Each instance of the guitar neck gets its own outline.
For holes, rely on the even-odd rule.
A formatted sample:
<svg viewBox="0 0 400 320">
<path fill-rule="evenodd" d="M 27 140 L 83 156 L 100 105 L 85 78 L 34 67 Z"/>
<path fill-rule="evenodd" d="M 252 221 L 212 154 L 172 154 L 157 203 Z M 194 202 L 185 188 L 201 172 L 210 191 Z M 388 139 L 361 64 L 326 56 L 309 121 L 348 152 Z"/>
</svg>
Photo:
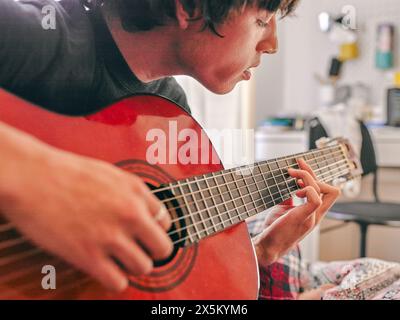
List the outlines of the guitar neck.
<svg viewBox="0 0 400 320">
<path fill-rule="evenodd" d="M 342 145 L 336 145 L 295 155 L 257 163 L 253 165 L 212 173 L 175 182 L 156 190 L 155 193 L 159 195 L 166 190 L 170 191 L 170 196 L 164 196 L 163 200 L 177 224 L 176 233 L 184 229 L 186 234 L 180 234 L 181 239 L 187 244 L 196 243 L 202 239 L 227 229 L 257 214 L 275 206 L 293 197 L 294 193 L 300 189 L 296 180 L 290 176 L 287 171 L 290 167 L 298 170 L 297 159 L 302 158 L 310 165 L 319 180 L 330 184 L 336 179 L 348 176 L 351 171 L 350 165 Z"/>
</svg>

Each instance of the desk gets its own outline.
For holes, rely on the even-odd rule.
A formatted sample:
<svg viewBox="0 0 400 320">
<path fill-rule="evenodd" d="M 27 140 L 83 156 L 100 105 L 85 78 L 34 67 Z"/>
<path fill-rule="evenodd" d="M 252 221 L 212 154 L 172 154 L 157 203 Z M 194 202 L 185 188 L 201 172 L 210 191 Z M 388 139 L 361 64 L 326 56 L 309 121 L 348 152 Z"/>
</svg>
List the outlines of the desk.
<svg viewBox="0 0 400 320">
<path fill-rule="evenodd" d="M 256 161 L 268 160 L 290 155 L 306 152 L 308 149 L 308 135 L 306 131 L 293 131 L 273 132 L 273 133 L 262 130 L 258 130 L 255 137 L 256 141 Z"/>
<path fill-rule="evenodd" d="M 256 160 L 259 161 L 268 159 L 272 159 L 293 154 L 305 152 L 308 150 L 308 135 L 306 131 L 294 131 L 272 132 L 267 132 L 263 130 L 258 130 L 256 133 Z M 369 128 L 374 144 L 378 165 L 381 167 L 387 167 L 400 168 L 400 128 L 388 127 L 377 127 L 375 128 Z"/>
<path fill-rule="evenodd" d="M 378 165 L 381 167 L 400 167 L 400 128 L 390 127 L 379 127 L 375 128 L 369 128 L 373 139 Z"/>
</svg>

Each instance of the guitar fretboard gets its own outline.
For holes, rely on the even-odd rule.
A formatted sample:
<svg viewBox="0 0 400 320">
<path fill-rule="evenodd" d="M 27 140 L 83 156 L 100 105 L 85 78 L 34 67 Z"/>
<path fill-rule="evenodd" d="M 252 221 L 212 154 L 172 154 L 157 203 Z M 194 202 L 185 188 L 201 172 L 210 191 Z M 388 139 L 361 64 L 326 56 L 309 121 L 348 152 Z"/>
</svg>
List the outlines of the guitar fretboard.
<svg viewBox="0 0 400 320">
<path fill-rule="evenodd" d="M 168 189 L 173 196 L 163 199 L 172 215 L 175 229 L 169 233 L 178 237 L 177 243 L 191 244 L 235 225 L 257 214 L 275 206 L 293 197 L 294 193 L 300 189 L 296 180 L 287 173 L 288 168 L 298 169 L 297 159 L 304 158 L 316 174 L 318 179 L 327 183 L 332 183 L 335 179 L 347 176 L 351 171 L 349 164 L 341 146 L 337 145 L 333 147 L 329 147 L 278 159 L 261 162 L 254 165 L 216 172 L 172 183 L 155 190 L 156 194 Z M 179 215 L 175 215 L 178 210 Z"/>
</svg>

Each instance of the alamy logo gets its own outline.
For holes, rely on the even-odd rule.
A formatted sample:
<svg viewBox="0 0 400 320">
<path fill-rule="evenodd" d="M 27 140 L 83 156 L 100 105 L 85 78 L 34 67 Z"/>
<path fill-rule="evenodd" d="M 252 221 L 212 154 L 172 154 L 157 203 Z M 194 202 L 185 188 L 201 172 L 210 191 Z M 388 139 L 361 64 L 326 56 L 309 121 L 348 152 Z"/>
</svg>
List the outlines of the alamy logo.
<svg viewBox="0 0 400 320">
<path fill-rule="evenodd" d="M 44 290 L 55 290 L 56 288 L 56 270 L 54 266 L 50 265 L 46 265 L 42 267 L 41 273 L 46 275 L 42 278 L 42 280 L 41 285 Z"/>
<path fill-rule="evenodd" d="M 254 163 L 254 130 L 228 129 L 221 130 L 211 129 L 199 132 L 189 128 L 179 129 L 177 121 L 170 121 L 167 129 L 154 128 L 149 130 L 146 135 L 146 140 L 149 144 L 146 153 L 146 159 L 148 163 L 154 165 L 176 164 L 189 165 L 187 164 L 195 165 L 202 164 L 206 165 L 213 164 L 219 164 L 221 159 L 222 163 L 229 167 L 237 167 L 248 164 Z M 214 143 L 214 145 L 220 152 L 220 159 L 215 152 L 210 154 L 210 141 L 208 135 Z M 242 175 L 247 174 L 248 168 L 239 172 Z"/>
<path fill-rule="evenodd" d="M 56 11 L 54 6 L 50 5 L 47 5 L 42 8 L 42 13 L 44 16 L 42 20 L 42 28 L 45 30 L 55 30 L 56 28 Z"/>
</svg>

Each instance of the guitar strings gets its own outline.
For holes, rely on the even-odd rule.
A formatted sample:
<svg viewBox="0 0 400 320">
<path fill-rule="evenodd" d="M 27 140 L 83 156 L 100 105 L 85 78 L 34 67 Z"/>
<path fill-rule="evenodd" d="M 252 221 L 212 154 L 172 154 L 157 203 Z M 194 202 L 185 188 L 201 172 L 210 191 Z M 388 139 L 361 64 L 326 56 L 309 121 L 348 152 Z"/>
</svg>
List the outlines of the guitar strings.
<svg viewBox="0 0 400 320">
<path fill-rule="evenodd" d="M 207 210 L 214 209 L 218 206 L 225 205 L 225 207 L 227 203 L 235 202 L 233 201 L 237 199 L 231 199 L 233 200 L 223 201 L 222 203 L 214 205 L 198 211 L 194 213 L 199 215 L 198 216 L 202 219 L 201 213 L 206 212 L 207 214 Z M 279 191 L 272 194 L 269 187 L 266 188 L 269 192 L 269 196 L 271 197 L 272 201 L 267 203 L 268 205 L 275 204 L 275 197 L 273 196 L 280 194 L 281 199 L 283 194 Z M 191 217 L 193 218 L 193 213 L 191 213 L 188 215 L 180 216 L 179 218 L 171 221 L 172 223 Z M 240 189 L 246 188 L 249 186 L 256 185 L 256 182 L 251 184 L 246 185 L 236 188 L 239 189 L 240 198 L 243 199 L 243 196 L 240 191 Z M 321 171 L 338 164 L 334 163 L 316 170 L 314 171 L 317 172 Z M 186 208 L 186 206 L 179 206 L 173 207 L 167 210 L 181 209 Z M 257 191 L 248 193 L 244 196 L 251 196 L 255 194 L 260 192 L 258 189 Z M 287 185 L 297 179 L 292 179 L 288 181 L 283 181 L 278 184 L 286 183 Z M 219 194 L 222 195 L 231 194 L 232 191 L 228 190 L 227 192 Z M 206 201 L 212 199 L 214 199 L 214 195 L 211 196 L 203 200 Z M 6 226 L 10 229 L 15 228 L 10 224 Z M 290 187 L 283 191 L 291 191 Z M 190 202 L 189 205 L 196 203 L 197 202 Z M 227 184 L 236 183 L 232 181 Z M 212 217 L 209 219 L 205 221 L 207 221 L 216 217 Z M 182 196 L 180 196 L 175 199 L 182 198 Z M 342 160 L 337 163 L 345 161 L 346 160 Z M 217 185 L 214 189 L 219 187 Z M 334 169 L 340 169 L 338 167 Z M 264 175 L 260 174 L 256 176 Z M 244 178 L 241 180 L 244 181 Z M 232 212 L 233 210 L 228 211 Z M 6 230 L 1 231 L 3 232 Z M 222 213 L 225 214 L 227 213 Z M 1 242 L 0 245 L 1 247 Z"/>
<path fill-rule="evenodd" d="M 233 184 L 238 184 L 238 182 L 245 182 L 245 185 L 239 186 L 234 189 L 241 189 L 246 188 L 254 185 L 258 186 L 257 182 L 255 178 L 266 175 L 261 173 L 252 177 L 254 182 L 252 183 L 247 183 L 246 178 L 243 178 L 240 180 L 228 182 L 223 185 L 218 185 L 202 190 L 193 191 L 190 193 L 185 194 L 190 195 L 195 199 L 194 195 L 200 194 L 201 198 L 201 201 L 205 202 L 205 201 L 216 198 L 214 197 L 232 193 L 235 190 L 231 191 L 228 187 L 228 191 L 224 192 L 220 192 L 215 195 L 210 191 L 213 189 L 219 191 L 221 186 L 225 186 Z M 263 180 L 266 185 L 266 188 L 269 192 L 269 194 L 273 199 L 275 195 L 282 194 L 280 191 L 273 193 L 272 194 L 270 188 L 268 185 L 267 181 L 278 178 L 284 178 L 284 180 L 274 184 L 278 185 L 286 183 L 287 185 L 298 179 L 293 179 L 288 180 L 283 172 L 281 175 Z M 332 164 L 328 164 L 328 166 L 318 168 L 313 171 L 316 173 L 325 170 L 329 168 L 329 171 L 332 171 L 331 167 L 343 162 L 347 160 L 343 159 Z M 172 197 L 167 199 L 162 199 L 161 203 L 168 203 L 173 200 L 177 200 L 185 197 L 185 195 L 179 195 L 179 196 Z M 209 191 L 211 196 L 205 197 L 201 194 L 205 191 Z M 190 202 L 186 202 L 185 205 L 191 205 L 197 203 L 197 201 Z M 169 209 L 175 209 L 182 208 L 182 205 L 177 207 L 169 207 Z M 288 166 L 293 168 L 298 165 Z M 286 188 L 283 192 L 288 190 L 291 188 Z M 338 167 L 332 169 L 340 169 Z"/>
<path fill-rule="evenodd" d="M 196 222 L 182 228 L 173 231 L 168 233 L 169 237 L 176 234 L 191 227 L 194 227 L 199 238 L 199 241 L 202 237 L 199 234 L 199 232 L 195 226 L 202 224 L 206 222 L 211 221 L 216 218 L 220 218 L 222 214 L 214 217 L 210 217 L 201 221 Z M 203 230 L 200 231 L 203 232 L 213 229 L 214 229 L 219 226 L 221 226 L 225 227 L 224 222 L 221 218 L 220 220 L 222 221 Z M 231 216 L 229 214 L 235 211 L 238 212 L 238 209 L 248 206 L 250 204 L 244 204 L 231 210 L 229 210 L 223 213 L 225 215 Z M 329 179 L 333 178 L 336 178 L 342 176 L 342 173 L 338 174 L 340 175 L 330 177 L 326 180 L 324 181 L 332 181 Z M 189 238 L 187 237 L 184 239 L 180 239 L 173 243 L 176 244 L 182 242 L 182 240 L 185 240 Z M 233 218 L 238 218 L 240 219 L 243 214 L 247 214 L 245 213 L 247 212 L 241 213 L 240 214 Z M 265 206 L 265 202 L 263 204 L 256 207 L 255 209 L 261 208 L 261 207 Z M 292 197 L 288 197 L 281 200 L 283 200 L 282 202 L 291 198 Z M 295 190 L 288 194 L 288 195 L 292 195 L 293 192 L 297 191 L 299 190 Z M 266 205 L 275 204 L 274 202 L 270 202 Z M 193 216 L 191 215 L 186 215 L 186 218 L 191 217 Z M 241 222 L 240 220 L 235 223 L 237 223 Z M 228 220 L 224 221 L 228 223 Z M 257 193 L 256 191 L 252 194 Z M 254 210 L 254 208 L 250 210 Z M 249 215 L 247 218 L 250 217 Z M 223 230 L 218 230 L 221 231 Z"/>
<path fill-rule="evenodd" d="M 181 216 L 179 218 L 170 220 L 172 223 L 192 217 L 197 214 L 202 219 L 201 213 L 205 212 L 209 214 L 208 210 L 212 209 L 216 209 L 218 213 L 216 216 L 212 217 L 209 216 L 210 220 L 221 216 L 227 212 L 219 213 L 217 207 L 219 206 L 223 206 L 227 207 L 226 203 L 233 203 L 237 200 L 240 199 L 245 203 L 243 197 L 251 196 L 253 202 L 255 202 L 252 196 L 256 194 L 262 195 L 257 201 L 262 201 L 268 206 L 273 205 L 277 205 L 274 196 L 279 194 L 280 197 L 278 204 L 284 202 L 280 200 L 282 199 L 291 192 L 292 192 L 291 188 L 297 188 L 296 191 L 300 189 L 295 178 L 289 181 L 292 182 L 296 181 L 296 186 L 285 188 L 285 192 L 284 196 L 278 189 L 278 192 L 274 193 L 269 192 L 269 195 L 265 196 L 261 194 L 262 190 L 258 190 L 242 195 L 235 199 L 231 199 L 227 201 L 223 201 L 220 203 L 216 203 L 214 200 L 214 205 L 208 207 L 200 210 L 196 210 L 196 212 L 191 213 L 188 207 L 189 214 Z M 183 209 L 187 208 L 187 204 L 191 205 L 197 202 L 191 202 L 184 205 L 170 208 L 167 210 Z M 214 198 L 216 196 L 212 196 L 205 199 L 203 202 Z M 267 202 L 264 201 L 264 198 L 269 198 L 273 201 Z M 231 193 L 229 192 L 221 193 L 221 195 L 226 195 Z M 341 175 L 348 172 L 344 171 L 339 173 Z M 243 186 L 238 189 L 244 188 L 247 188 L 247 186 Z M 323 176 L 327 174 L 325 173 L 319 178 L 324 178 Z M 245 206 L 250 205 L 249 204 L 244 204 Z M 342 170 L 343 165 L 340 167 Z M 347 169 L 346 165 L 343 166 Z M 202 221 L 207 221 L 206 219 Z"/>
<path fill-rule="evenodd" d="M 213 234 L 206 235 L 205 237 L 201 237 L 198 233 L 197 236 L 200 238 L 195 241 L 192 240 L 190 235 L 187 236 L 176 241 L 172 241 L 174 245 L 179 244 L 186 242 L 186 240 L 191 240 L 189 241 L 195 242 L 203 239 Z M 240 214 L 237 217 L 241 219 L 243 218 L 242 216 L 247 214 L 248 215 L 246 218 L 246 219 L 252 216 L 248 212 L 244 212 Z M 265 205 L 261 205 L 249 210 L 251 211 L 260 209 Z M 206 231 L 213 229 L 215 229 L 214 226 L 213 226 L 203 230 L 203 232 Z M 215 227 L 222 226 L 223 224 L 222 222 L 215 225 Z M 243 221 L 239 220 L 239 221 L 235 223 L 238 224 Z M 223 229 L 222 229 L 217 232 L 224 231 L 224 229 Z M 187 228 L 183 228 L 180 230 L 184 230 L 188 228 L 186 227 Z M 229 228 L 233 226 L 235 225 L 230 225 Z M 255 215 L 254 213 L 253 216 Z"/>
<path fill-rule="evenodd" d="M 196 223 L 189 225 L 184 228 L 179 229 L 172 232 L 168 233 L 169 236 L 173 235 L 194 226 L 202 223 L 201 221 Z M 23 253 L 25 259 L 27 254 L 31 255 L 42 252 L 39 248 L 34 248 L 26 252 Z M 212 225 L 210 228 L 206 228 L 206 229 L 202 231 L 205 232 L 209 230 L 214 229 L 222 225 L 225 228 L 224 222 L 221 219 L 221 223 L 215 224 L 217 225 Z M 227 214 L 231 219 L 230 213 L 231 213 L 238 210 L 243 207 L 247 206 L 248 205 L 243 205 L 230 210 L 223 214 Z M 173 241 L 174 245 L 183 242 L 181 241 L 186 241 L 190 237 L 186 237 L 174 242 Z M 252 209 L 249 211 L 257 210 L 265 205 L 265 203 L 263 200 L 263 204 Z M 249 212 L 244 212 L 235 217 L 240 219 L 244 214 L 248 214 L 250 218 L 250 216 Z M 330 176 L 325 178 L 325 181 L 331 181 L 332 178 L 336 178 L 334 176 Z M 211 217 L 213 218 L 206 219 L 204 222 L 211 220 L 216 217 Z M 199 238 L 199 240 L 202 238 L 197 230 L 197 234 Z M 20 257 L 16 257 L 17 261 L 18 261 Z M 342 173 L 339 174 L 338 177 L 342 175 Z M 235 223 L 237 223 L 241 222 L 240 220 Z M 24 239 L 23 237 L 17 240 Z M 271 202 L 267 204 L 272 204 L 272 202 Z M 9 260 L 8 263 L 10 263 Z"/>
<path fill-rule="evenodd" d="M 287 177 L 288 173 L 282 172 L 286 169 L 293 168 L 298 168 L 298 164 L 292 164 L 283 169 L 279 169 L 264 173 L 260 171 L 260 173 L 227 182 L 223 184 L 217 184 L 213 186 L 201 189 L 197 181 L 190 182 L 187 184 L 189 189 L 192 190 L 191 185 L 197 184 L 198 191 L 191 191 L 190 195 L 191 194 L 200 194 L 208 190 L 212 194 L 213 194 L 210 190 L 214 189 L 218 189 L 221 187 L 226 186 L 230 184 L 238 184 L 238 182 L 245 182 L 246 185 L 253 185 L 247 183 L 246 179 L 254 179 L 262 176 L 264 181 L 268 186 L 267 180 L 274 180 L 276 185 L 281 184 L 287 181 Z M 162 203 L 167 203 L 171 201 L 181 199 L 179 198 L 184 198 L 185 194 L 181 194 L 173 197 L 167 198 L 161 200 Z M 177 185 L 171 187 L 170 192 L 173 188 L 177 189 L 177 188 L 182 190 L 179 192 L 183 192 L 182 185 L 179 181 Z M 271 175 L 266 180 L 265 178 L 268 174 L 276 171 L 280 171 L 281 173 L 277 175 Z M 315 172 L 318 172 L 328 167 L 319 167 L 312 170 Z M 342 159 L 334 163 L 328 165 L 332 166 L 339 163 L 339 162 L 346 161 L 346 159 Z M 280 179 L 284 179 L 278 182 L 276 181 Z"/>
<path fill-rule="evenodd" d="M 203 182 L 203 180 L 197 180 L 191 181 L 188 179 L 181 181 L 188 181 L 184 183 L 180 181 L 174 183 L 178 183 L 176 184 L 172 183 L 167 187 L 160 189 L 153 190 L 153 194 L 163 192 L 159 190 L 167 190 L 171 192 L 173 187 L 174 189 L 180 188 L 183 191 L 182 187 L 187 186 L 190 190 L 192 185 L 196 185 L 199 190 L 195 191 L 197 193 L 203 192 L 214 188 L 214 189 L 224 185 L 238 182 L 242 182 L 249 177 L 245 177 L 228 182 L 227 183 L 225 177 L 231 175 L 233 173 L 225 173 L 218 175 L 214 175 L 210 177 L 205 178 L 204 180 L 208 186 L 207 180 L 213 179 L 221 177 L 225 180 L 225 184 L 216 184 L 215 186 L 202 189 L 199 185 L 199 182 Z M 260 173 L 255 175 L 251 175 L 251 177 L 256 177 L 265 176 L 269 174 L 272 176 L 265 180 L 276 179 L 283 179 L 283 183 L 285 180 L 285 176 L 288 173 L 284 173 L 282 168 L 271 170 L 265 173 L 263 173 L 261 168 L 259 168 Z M 320 171 L 324 168 L 319 167 L 319 163 L 317 161 L 323 158 L 326 158 L 326 156 L 322 156 L 314 159 L 314 163 L 309 166 L 318 166 L 317 168 L 313 168 L 314 171 Z M 340 161 L 347 161 L 340 151 L 338 151 L 329 155 L 333 157 L 340 158 Z M 183 197 L 183 195 L 174 196 L 172 197 L 162 199 L 163 203 L 178 199 Z M 298 164 L 297 163 L 286 166 L 286 168 L 298 168 Z M 331 165 L 328 160 L 325 159 L 324 161 Z M 277 175 L 273 174 L 276 172 L 280 173 Z M 331 164 L 334 165 L 336 162 Z"/>
<path fill-rule="evenodd" d="M 272 201 L 267 204 L 274 204 L 275 196 L 279 195 L 282 199 L 282 192 L 289 191 L 291 187 L 287 188 L 284 188 L 284 190 L 273 193 L 271 191 L 269 186 L 268 188 L 266 181 L 278 178 L 285 178 L 285 174 L 278 175 L 280 176 L 267 179 L 268 180 L 263 179 L 266 186 L 265 190 L 268 190 L 269 194 L 267 197 L 271 197 Z M 226 203 L 234 202 L 237 199 L 232 199 L 206 208 L 198 211 L 195 213 L 201 213 L 207 210 L 213 209 L 217 207 L 217 206 L 226 205 Z M 328 169 L 338 164 L 346 160 L 344 159 L 339 161 L 320 168 L 314 170 L 315 173 Z M 192 205 L 198 203 L 195 201 L 185 203 L 185 206 L 181 206 L 181 205 L 168 208 L 168 211 L 178 209 L 182 209 L 187 207 L 187 205 Z M 0 227 L 0 233 L 8 231 L 15 228 L 11 223 L 9 223 Z M 244 198 L 240 191 L 241 189 L 256 185 L 257 187 L 257 183 L 254 179 L 254 183 L 246 184 L 242 186 L 239 186 L 234 190 L 239 189 L 240 198 Z M 297 180 L 293 178 L 291 179 L 282 181 L 276 184 L 286 184 L 287 186 L 291 183 L 295 181 L 297 186 Z M 214 200 L 215 196 L 211 191 L 210 193 L 212 196 L 200 199 L 205 203 L 208 200 Z M 178 219 L 170 221 L 173 223 L 184 219 L 191 216 L 192 214 L 182 216 Z M 228 195 L 229 194 L 232 198 L 232 191 L 228 189 L 228 191 L 218 194 L 218 196 Z M 183 195 L 167 199 L 170 200 L 176 200 L 180 199 L 184 197 Z M 243 196 L 253 195 L 262 191 L 257 190 L 257 191 L 246 194 Z M 193 195 L 198 194 L 202 192 L 201 190 L 195 192 L 189 193 L 194 199 Z M 214 186 L 205 190 L 218 189 L 219 192 L 220 186 Z M 236 184 L 237 186 L 237 181 L 232 181 L 225 184 L 226 185 Z M 265 175 L 262 173 L 253 176 L 254 178 Z M 164 199 L 160 202 L 165 203 L 170 202 Z M 244 177 L 239 182 L 246 182 Z M 295 163 L 292 167 L 293 168 L 297 166 Z M 2 243 L 0 241 L 0 248 L 2 247 Z M 335 170 L 340 169 L 338 167 L 334 168 Z M 281 170 L 274 170 L 277 171 L 283 171 Z"/>
<path fill-rule="evenodd" d="M 176 200 L 183 198 L 187 196 L 192 196 L 193 199 L 197 199 L 192 195 L 200 194 L 201 198 L 197 200 L 204 202 L 208 200 L 213 200 L 217 196 L 221 196 L 231 194 L 234 190 L 227 189 L 228 191 L 224 192 L 220 192 L 220 186 L 215 186 L 204 190 L 205 191 L 209 191 L 212 189 L 217 189 L 218 194 L 214 194 L 210 191 L 211 196 L 205 198 L 202 194 L 203 191 L 196 191 L 188 193 L 169 199 Z M 273 193 L 269 190 L 272 188 L 268 186 L 264 178 L 264 183 L 267 187 L 262 190 L 256 189 L 258 190 L 254 192 L 260 192 L 264 190 L 268 190 L 270 194 L 266 197 L 272 197 L 270 198 L 275 199 L 274 195 L 278 196 L 278 195 L 282 196 L 282 193 L 290 190 L 289 184 L 293 182 L 297 182 L 297 178 L 293 178 L 286 180 L 276 183 L 275 185 L 286 184 L 288 188 L 283 188 L 282 192 L 278 188 L 278 192 Z M 247 188 L 254 185 L 258 187 L 258 183 L 253 179 L 254 183 L 247 183 L 242 186 L 238 186 L 235 190 L 239 190 L 240 195 L 240 189 Z M 344 162 L 346 160 L 342 160 L 338 162 L 314 171 L 316 173 L 319 171 L 324 170 L 340 163 Z M 196 204 L 198 201 L 194 201 L 190 202 L 185 201 L 185 206 Z M 168 210 L 178 209 L 182 209 L 184 207 L 180 206 L 169 207 Z M 226 186 L 232 184 L 237 184 L 237 182 L 233 181 L 225 184 L 222 186 Z M 171 201 L 163 200 L 160 202 L 164 203 L 168 203 Z M 254 175 L 254 177 L 264 176 L 263 174 Z M 238 182 L 246 182 L 244 177 L 243 179 Z M 228 202 L 231 202 L 235 200 L 233 197 L 230 201 L 229 199 Z M 342 167 L 336 167 L 333 169 L 338 169 Z M 251 193 L 248 193 L 244 195 L 245 197 Z M 218 206 L 225 203 L 219 203 Z M 270 180 L 274 178 L 270 178 L 266 180 Z M 283 174 L 281 177 L 285 177 Z M 326 172 L 322 175 L 327 174 Z"/>
<path fill-rule="evenodd" d="M 195 178 L 204 177 L 201 179 L 197 180 L 197 182 L 202 182 L 207 180 L 226 176 L 238 171 L 247 170 L 256 164 L 260 169 L 262 165 L 263 166 L 271 166 L 270 160 L 266 162 L 260 162 L 253 165 L 236 168 L 220 171 L 215 173 L 211 173 L 213 176 L 207 177 L 204 175 L 197 177 L 193 177 Z M 320 151 L 319 149 L 306 153 L 302 153 L 297 156 L 293 156 L 283 157 L 275 160 L 276 164 L 279 161 L 285 161 L 292 160 L 292 161 L 305 155 L 312 155 L 315 153 L 320 153 L 323 151 L 327 151 L 331 149 L 340 149 L 338 150 L 331 150 L 334 151 L 327 155 L 321 154 L 313 159 L 305 160 L 308 161 L 315 161 L 324 157 L 330 156 L 339 152 L 345 158 L 342 151 L 340 146 L 332 146 L 334 147 L 329 147 Z M 170 187 L 168 184 L 167 186 L 151 191 L 155 193 L 166 191 L 170 191 Z M 273 170 L 269 170 L 269 172 L 275 172 L 283 170 L 279 168 Z M 181 183 L 181 187 L 191 183 L 189 180 L 189 182 Z M 298 165 L 297 164 L 292 165 Z"/>
<path fill-rule="evenodd" d="M 244 195 L 240 195 L 237 199 L 231 199 L 227 201 L 224 201 L 215 205 L 210 206 L 204 209 L 198 210 L 195 212 L 182 216 L 178 219 L 175 219 L 171 221 L 173 223 L 186 218 L 192 217 L 192 215 L 200 213 L 205 212 L 210 209 L 214 209 L 218 206 L 225 206 L 225 208 L 227 203 L 235 202 L 234 201 L 239 199 L 243 200 L 243 197 L 249 196 L 253 199 L 252 195 L 256 194 L 260 194 L 261 198 L 256 200 L 262 200 L 269 197 L 273 200 L 265 204 L 272 205 L 270 204 L 276 205 L 274 196 L 279 194 L 281 198 L 277 204 L 282 203 L 281 199 L 292 192 L 301 189 L 297 184 L 296 180 L 296 186 L 288 187 L 290 188 L 285 188 L 285 194 L 282 194 L 279 190 L 275 193 L 269 193 L 269 195 L 265 197 L 261 195 L 262 190 L 257 190 L 253 192 L 250 192 Z M 179 209 L 183 209 L 187 208 L 186 203 L 184 206 L 180 206 L 169 208 L 167 210 Z M 340 169 L 345 168 L 349 168 L 345 165 L 341 165 Z M 343 174 L 348 172 L 344 171 L 339 173 L 339 177 Z M 323 179 L 326 177 L 322 177 L 327 174 L 325 173 L 319 177 Z M 209 200 L 215 197 L 209 197 L 204 200 Z M 243 186 L 238 189 L 247 188 L 247 186 Z M 230 193 L 229 192 L 221 193 L 221 195 Z M 293 179 L 289 182 L 293 182 L 297 179 Z M 296 187 L 296 190 L 292 190 L 290 189 Z M 196 202 L 191 202 L 189 204 L 193 204 Z M 249 204 L 244 204 L 247 205 Z M 213 217 L 214 218 L 217 216 Z"/>
</svg>

